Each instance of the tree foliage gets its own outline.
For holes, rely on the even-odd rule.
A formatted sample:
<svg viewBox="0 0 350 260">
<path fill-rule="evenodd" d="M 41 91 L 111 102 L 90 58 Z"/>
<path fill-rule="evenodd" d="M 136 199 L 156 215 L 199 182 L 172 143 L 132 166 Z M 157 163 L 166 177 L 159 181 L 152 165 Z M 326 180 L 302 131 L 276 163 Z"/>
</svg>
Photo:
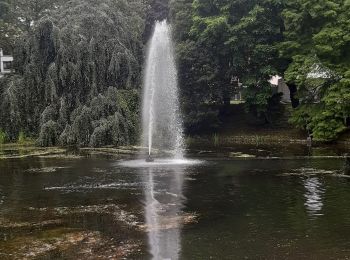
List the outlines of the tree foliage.
<svg viewBox="0 0 350 260">
<path fill-rule="evenodd" d="M 349 107 L 350 101 L 349 95 L 350 89 L 350 2 L 346 0 L 338 0 L 316 1 L 300 0 L 296 1 L 287 1 L 287 7 L 282 11 L 286 30 L 284 34 L 285 38 L 279 47 L 281 56 L 288 61 L 289 65 L 285 73 L 285 77 L 289 83 L 294 84 L 298 87 L 298 95 L 302 104 L 295 112 L 291 121 L 297 126 L 308 130 L 316 140 L 327 141 L 335 140 L 340 133 L 344 131 L 349 123 L 350 111 Z"/>
<path fill-rule="evenodd" d="M 50 10 L 59 8 L 63 4 L 68 0 L 0 0 L 0 46 L 7 52 L 12 52 L 15 47 L 15 43 L 18 38 L 24 33 L 30 33 L 35 26 L 41 18 L 49 14 Z"/>
<path fill-rule="evenodd" d="M 90 0 L 74 0 L 65 2 L 61 5 L 55 5 L 49 11 L 45 6 L 40 9 L 47 14 L 31 25 L 31 32 L 24 33 L 17 42 L 14 54 L 16 75 L 6 78 L 0 82 L 1 107 L 0 118 L 0 126 L 10 135 L 11 139 L 15 139 L 20 129 L 33 136 L 39 134 L 38 143 L 43 146 L 62 144 L 88 146 L 86 145 L 127 144 L 135 141 L 137 129 L 138 97 L 138 89 L 140 84 L 143 49 L 142 36 L 144 29 L 144 5 L 139 1 L 113 0 L 96 1 Z M 29 15 L 29 20 L 37 19 Z"/>
<path fill-rule="evenodd" d="M 200 130 L 210 130 L 219 126 L 218 115 L 218 111 L 209 107 L 207 103 L 212 100 L 211 96 L 213 92 L 212 89 L 213 85 L 209 84 L 212 75 L 211 59 L 207 49 L 201 47 L 197 41 L 190 33 L 193 23 L 192 17 L 194 10 L 191 0 L 174 0 L 170 2 L 170 15 L 173 27 L 173 36 L 176 43 L 176 52 L 177 56 L 179 84 L 181 92 L 181 98 L 184 115 L 184 122 L 188 133 L 196 133 Z"/>
<path fill-rule="evenodd" d="M 282 74 L 291 88 L 296 89 L 300 105 L 294 112 L 290 121 L 296 126 L 306 130 L 318 140 L 326 141 L 335 140 L 350 124 L 350 0 L 327 0 L 323 1 L 297 0 L 130 0 L 0 0 L 0 46 L 8 52 L 13 52 L 15 59 L 15 74 L 0 79 L 0 126 L 1 140 L 17 140 L 20 132 L 36 138 L 39 145 L 57 145 L 102 146 L 108 144 L 121 145 L 135 142 L 138 130 L 139 98 L 145 44 L 150 37 L 154 22 L 170 16 L 175 41 L 185 125 L 190 134 L 220 126 L 218 107 L 229 104 L 233 92 L 241 83 L 244 87 L 245 109 L 268 124 L 271 114 L 276 114 L 281 95 L 272 90 L 268 80 L 275 74 Z"/>
<path fill-rule="evenodd" d="M 172 1 L 172 13 L 177 43 L 178 58 L 180 66 L 180 78 L 183 92 L 189 101 L 186 102 L 192 105 L 194 100 L 198 103 L 206 103 L 229 104 L 235 86 L 238 80 L 247 87 L 246 96 L 247 110 L 254 112 L 257 116 L 266 115 L 273 94 L 268 79 L 277 73 L 278 53 L 276 45 L 282 38 L 282 22 L 280 14 L 283 6 L 281 1 L 263 0 L 247 1 L 233 0 L 235 1 L 192 0 Z"/>
<path fill-rule="evenodd" d="M 295 111 L 291 120 L 295 125 L 309 131 L 316 140 L 328 141 L 336 139 L 349 125 L 349 101 L 350 19 L 350 2 L 346 0 L 311 1 L 307 0 L 254 0 L 250 1 L 230 0 L 219 1 L 207 0 L 182 0 L 171 2 L 174 32 L 177 43 L 178 60 L 180 69 L 179 73 L 184 100 L 184 106 L 195 126 L 202 119 L 206 119 L 202 104 L 221 103 L 228 102 L 237 79 L 246 86 L 245 97 L 247 111 L 253 112 L 257 117 L 263 117 L 267 123 L 271 113 L 276 113 L 269 110 L 279 104 L 278 96 L 271 89 L 268 79 L 278 73 L 283 74 L 289 86 L 296 88 L 301 105 Z M 199 115 L 199 120 L 193 115 Z M 298 106 L 299 101 L 293 104 Z"/>
</svg>

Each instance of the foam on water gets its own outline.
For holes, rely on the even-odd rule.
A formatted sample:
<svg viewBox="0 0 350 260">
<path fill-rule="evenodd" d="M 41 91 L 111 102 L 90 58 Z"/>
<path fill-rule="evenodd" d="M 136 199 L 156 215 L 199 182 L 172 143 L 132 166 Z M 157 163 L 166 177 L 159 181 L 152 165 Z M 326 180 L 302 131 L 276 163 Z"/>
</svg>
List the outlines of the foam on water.
<svg viewBox="0 0 350 260">
<path fill-rule="evenodd" d="M 134 168 L 154 168 L 160 166 L 164 167 L 181 166 L 186 166 L 197 165 L 202 163 L 203 162 L 199 160 L 183 159 L 175 159 L 170 158 L 166 159 L 156 159 L 152 162 L 146 162 L 145 159 L 140 159 L 132 160 L 122 161 L 118 163 L 120 166 Z"/>
</svg>

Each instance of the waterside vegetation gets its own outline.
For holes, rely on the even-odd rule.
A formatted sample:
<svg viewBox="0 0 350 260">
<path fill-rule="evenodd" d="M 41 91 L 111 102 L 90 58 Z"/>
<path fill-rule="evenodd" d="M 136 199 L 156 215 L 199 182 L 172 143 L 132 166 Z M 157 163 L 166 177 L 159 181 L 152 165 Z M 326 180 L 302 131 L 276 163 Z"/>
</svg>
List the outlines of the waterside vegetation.
<svg viewBox="0 0 350 260">
<path fill-rule="evenodd" d="M 232 0 L 215 1 L 211 0 L 103 0 L 98 2 L 90 0 L 30 0 L 24 1 L 0 0 L 0 47 L 14 55 L 14 73 L 0 79 L 0 143 L 12 142 L 25 143 L 31 140 L 40 146 L 58 146 L 100 147 L 108 145 L 119 146 L 137 144 L 139 140 L 140 101 L 144 55 L 154 21 L 166 18 L 172 22 L 179 73 L 183 118 L 188 136 L 205 135 L 213 136 L 214 143 L 219 143 L 220 129 L 225 126 L 225 120 L 234 120 L 238 110 L 243 116 L 251 119 L 250 124 L 264 128 L 271 128 L 280 120 L 289 121 L 285 128 L 295 127 L 304 131 L 304 138 L 310 134 L 316 141 L 327 142 L 339 140 L 340 136 L 350 129 L 350 2 L 346 0 L 329 0 L 315 3 L 307 0 L 252 0 L 248 1 Z M 283 76 L 291 93 L 291 111 L 286 118 L 281 119 L 285 106 L 281 105 L 281 94 L 273 91 L 268 79 L 277 74 Z M 243 111 L 241 105 L 231 104 L 231 97 L 240 90 L 245 101 Z M 258 131 L 255 135 L 259 141 L 262 137 Z M 232 132 L 232 140 L 237 139 Z"/>
</svg>

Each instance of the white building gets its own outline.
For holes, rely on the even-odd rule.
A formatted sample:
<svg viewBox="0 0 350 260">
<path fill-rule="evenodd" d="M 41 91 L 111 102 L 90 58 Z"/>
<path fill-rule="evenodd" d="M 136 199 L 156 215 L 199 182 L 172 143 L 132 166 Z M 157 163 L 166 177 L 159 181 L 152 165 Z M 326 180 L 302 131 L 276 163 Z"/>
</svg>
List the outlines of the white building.
<svg viewBox="0 0 350 260">
<path fill-rule="evenodd" d="M 273 93 L 282 93 L 281 100 L 282 103 L 291 103 L 291 96 L 290 91 L 288 86 L 285 82 L 283 78 L 277 75 L 273 76 L 269 81 L 273 90 Z M 244 102 L 243 96 L 242 92 L 244 88 L 247 88 L 243 84 L 238 81 L 237 87 L 235 88 L 233 93 L 232 100 L 234 102 Z M 237 81 L 237 79 L 231 80 L 231 84 L 235 80 Z"/>
<path fill-rule="evenodd" d="M 5 74 L 13 72 L 12 71 L 12 69 L 13 57 L 9 55 L 5 55 L 4 56 L 3 51 L 0 47 L 0 78 L 4 76 Z"/>
<path fill-rule="evenodd" d="M 269 82 L 275 89 L 276 92 L 278 93 L 282 93 L 281 102 L 284 103 L 291 103 L 291 97 L 289 88 L 282 77 L 281 77 L 277 75 L 271 78 Z"/>
</svg>

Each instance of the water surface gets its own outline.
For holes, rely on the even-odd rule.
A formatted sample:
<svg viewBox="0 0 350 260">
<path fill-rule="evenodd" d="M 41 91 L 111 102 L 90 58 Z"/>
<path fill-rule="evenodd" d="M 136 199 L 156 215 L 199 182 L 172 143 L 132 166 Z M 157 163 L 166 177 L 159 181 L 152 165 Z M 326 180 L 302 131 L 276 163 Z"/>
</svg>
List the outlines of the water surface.
<svg viewBox="0 0 350 260">
<path fill-rule="evenodd" d="M 343 175 L 344 160 L 340 158 L 282 158 L 278 159 L 236 158 L 232 160 L 201 158 L 202 163 L 189 164 L 155 165 L 151 167 L 132 167 L 111 157 L 94 156 L 83 158 L 29 158 L 0 160 L 0 259 L 91 259 L 102 258 L 151 259 L 153 255 L 183 259 L 345 259 L 350 257 L 350 179 Z"/>
</svg>

